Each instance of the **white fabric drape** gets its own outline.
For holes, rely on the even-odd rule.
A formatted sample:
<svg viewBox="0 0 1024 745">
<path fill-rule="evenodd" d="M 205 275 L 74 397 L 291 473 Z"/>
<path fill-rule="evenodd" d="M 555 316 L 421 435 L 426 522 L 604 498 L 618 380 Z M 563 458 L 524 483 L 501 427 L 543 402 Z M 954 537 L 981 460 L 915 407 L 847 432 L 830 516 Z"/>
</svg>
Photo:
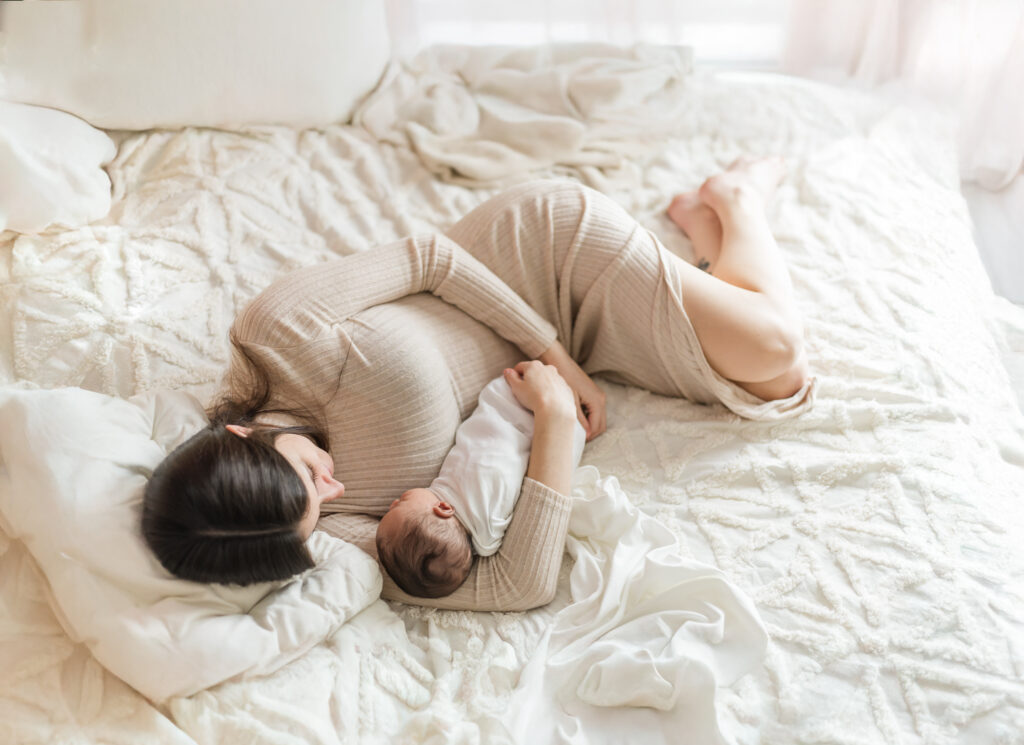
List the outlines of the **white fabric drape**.
<svg viewBox="0 0 1024 745">
<path fill-rule="evenodd" d="M 641 43 L 693 46 L 697 60 L 749 67 L 774 67 L 781 50 L 787 0 L 583 0 L 516 0 L 507 3 L 494 0 L 387 0 L 393 51 L 400 55 L 411 55 L 426 46 L 441 43 L 485 45 L 530 45 L 557 42 L 597 42 L 625 46 Z"/>
<path fill-rule="evenodd" d="M 532 44 L 567 41 L 595 41 L 624 44 L 642 41 L 656 43 L 680 43 L 678 3 L 671 0 L 518 0 L 509 3 L 481 2 L 477 0 L 388 0 L 393 30 L 393 43 L 401 53 L 412 52 L 423 46 L 436 42 Z"/>
<path fill-rule="evenodd" d="M 834 80 L 843 76 L 868 86 L 894 82 L 952 108 L 958 114 L 961 176 L 991 189 L 1000 189 L 1012 181 L 1024 165 L 1024 20 L 1024 5 L 1017 0 L 838 0 L 826 3 L 815 0 L 792 0 L 782 68 L 787 72 Z"/>
</svg>

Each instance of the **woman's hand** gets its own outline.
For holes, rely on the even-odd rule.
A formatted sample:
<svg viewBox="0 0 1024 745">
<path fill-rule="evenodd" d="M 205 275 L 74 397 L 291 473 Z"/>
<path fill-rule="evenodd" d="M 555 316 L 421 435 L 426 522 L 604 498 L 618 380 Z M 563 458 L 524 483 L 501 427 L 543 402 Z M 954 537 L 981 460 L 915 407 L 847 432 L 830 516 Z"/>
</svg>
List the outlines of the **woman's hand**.
<svg viewBox="0 0 1024 745">
<path fill-rule="evenodd" d="M 571 482 L 575 464 L 573 460 L 573 431 L 576 425 L 577 399 L 572 390 L 554 366 L 546 365 L 536 360 L 519 362 L 513 369 L 505 369 L 504 374 L 517 400 L 535 414 L 535 424 L 526 476 L 564 495 L 571 493 Z"/>
<path fill-rule="evenodd" d="M 576 394 L 577 400 L 577 416 L 586 433 L 588 442 L 603 433 L 606 428 L 606 395 L 569 355 L 560 342 L 556 341 L 537 359 L 544 364 L 553 365 Z"/>
<path fill-rule="evenodd" d="M 518 402 L 539 417 L 550 417 L 566 419 L 570 422 L 575 418 L 577 409 L 577 400 L 573 391 L 554 366 L 544 364 L 536 360 L 519 362 L 514 368 L 507 368 L 503 374 Z"/>
</svg>

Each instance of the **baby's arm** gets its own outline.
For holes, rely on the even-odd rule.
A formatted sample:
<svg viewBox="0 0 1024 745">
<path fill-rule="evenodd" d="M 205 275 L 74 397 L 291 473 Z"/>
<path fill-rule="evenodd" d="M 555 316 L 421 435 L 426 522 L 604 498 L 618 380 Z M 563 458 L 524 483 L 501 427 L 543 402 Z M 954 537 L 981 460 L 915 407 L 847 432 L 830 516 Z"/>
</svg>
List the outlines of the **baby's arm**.
<svg viewBox="0 0 1024 745">
<path fill-rule="evenodd" d="M 529 451 L 526 458 L 531 470 L 517 485 L 510 501 L 515 508 L 497 552 L 492 555 L 477 557 L 465 582 L 451 595 L 439 598 L 419 598 L 407 595 L 384 573 L 383 597 L 408 603 L 441 608 L 512 611 L 525 610 L 549 603 L 554 596 L 572 501 L 559 489 L 567 492 L 572 469 L 578 462 L 585 438 L 584 429 L 571 416 L 564 419 L 545 418 L 544 432 L 538 432 L 538 443 L 531 442 L 530 450 L 540 448 L 535 462 L 531 461 Z M 336 514 L 323 517 L 317 526 L 354 544 L 376 558 L 375 535 L 378 519 L 369 516 Z M 556 452 L 574 432 L 572 462 L 561 465 Z M 547 483 L 557 485 L 559 490 L 551 488 Z"/>
<path fill-rule="evenodd" d="M 420 598 L 405 594 L 382 569 L 383 581 L 382 598 L 410 604 L 448 609 L 486 611 L 521 611 L 545 605 L 554 598 L 571 508 L 571 499 L 537 481 L 526 477 L 523 483 L 517 506 L 504 540 L 496 555 L 475 558 L 469 576 L 452 595 L 436 598 Z M 316 527 L 334 536 L 350 542 L 376 559 L 375 536 L 379 518 L 366 515 L 337 513 L 323 516 Z"/>
<path fill-rule="evenodd" d="M 533 414 L 516 401 L 507 382 L 502 378 L 497 378 L 485 387 L 479 397 L 477 408 L 457 429 L 455 443 L 430 487 L 440 498 L 453 506 L 456 516 L 467 530 L 477 555 L 488 556 L 496 552 L 508 527 L 518 494 L 527 470 L 534 427 Z"/>
</svg>

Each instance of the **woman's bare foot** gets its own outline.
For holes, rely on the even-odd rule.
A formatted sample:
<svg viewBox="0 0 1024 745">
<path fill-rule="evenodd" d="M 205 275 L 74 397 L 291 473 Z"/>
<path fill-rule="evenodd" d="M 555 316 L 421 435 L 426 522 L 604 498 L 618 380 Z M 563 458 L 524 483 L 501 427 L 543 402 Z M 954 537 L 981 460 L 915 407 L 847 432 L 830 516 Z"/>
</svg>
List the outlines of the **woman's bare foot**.
<svg viewBox="0 0 1024 745">
<path fill-rule="evenodd" d="M 687 236 L 693 245 L 696 266 L 711 274 L 721 249 L 722 227 L 719 219 L 711 208 L 702 202 L 697 191 L 676 195 L 665 213 Z"/>
<path fill-rule="evenodd" d="M 761 208 L 770 202 L 787 170 L 785 162 L 781 157 L 776 156 L 760 158 L 751 158 L 743 156 L 732 163 L 727 170 L 707 179 L 697 192 L 702 202 L 718 213 L 740 201 L 747 202 L 759 199 Z"/>
<path fill-rule="evenodd" d="M 787 169 L 782 157 L 753 158 L 742 155 L 730 165 L 727 170 L 706 180 L 699 190 L 680 194 L 675 197 L 666 212 L 668 217 L 688 236 L 693 244 L 696 266 L 712 274 L 720 253 L 722 238 L 722 226 L 717 211 L 733 206 L 740 200 L 760 209 L 770 201 Z"/>
</svg>

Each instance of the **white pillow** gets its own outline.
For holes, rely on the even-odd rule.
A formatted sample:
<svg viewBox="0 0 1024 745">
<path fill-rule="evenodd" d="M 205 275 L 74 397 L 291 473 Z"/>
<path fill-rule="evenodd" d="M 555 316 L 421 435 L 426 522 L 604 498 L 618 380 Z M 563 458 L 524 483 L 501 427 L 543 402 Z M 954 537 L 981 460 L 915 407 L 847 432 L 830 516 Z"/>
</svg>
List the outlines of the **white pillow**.
<svg viewBox="0 0 1024 745">
<path fill-rule="evenodd" d="M 101 166 L 114 158 L 116 147 L 107 135 L 75 117 L 63 112 L 45 108 L 0 101 L 0 230 L 8 229 L 19 232 L 39 232 L 54 223 L 71 228 L 104 217 L 110 209 L 110 179 Z"/>
<path fill-rule="evenodd" d="M 379 82 L 390 55 L 384 4 L 381 0 L 216 0 L 79 0 L 75 2 L 0 3 L 0 20 L 6 40 L 4 73 L 0 82 L 0 98 L 63 109 L 105 129 L 179 128 L 185 126 L 229 127 L 246 124 L 284 124 L 301 127 L 348 121 L 357 103 Z"/>
<path fill-rule="evenodd" d="M 140 530 L 141 498 L 146 480 L 163 456 L 206 423 L 201 407 L 191 395 L 173 392 L 148 394 L 129 401 L 71 388 L 46 391 L 0 391 L 0 512 L 10 537 L 23 539 L 49 581 L 54 609 L 71 638 L 86 643 L 99 662 L 154 702 L 193 693 L 230 678 L 272 672 L 311 648 L 379 597 L 382 580 L 376 562 L 358 548 L 318 531 L 308 540 L 318 566 L 289 581 L 244 587 L 200 584 L 173 578 L 159 563 L 144 543 Z"/>
</svg>

